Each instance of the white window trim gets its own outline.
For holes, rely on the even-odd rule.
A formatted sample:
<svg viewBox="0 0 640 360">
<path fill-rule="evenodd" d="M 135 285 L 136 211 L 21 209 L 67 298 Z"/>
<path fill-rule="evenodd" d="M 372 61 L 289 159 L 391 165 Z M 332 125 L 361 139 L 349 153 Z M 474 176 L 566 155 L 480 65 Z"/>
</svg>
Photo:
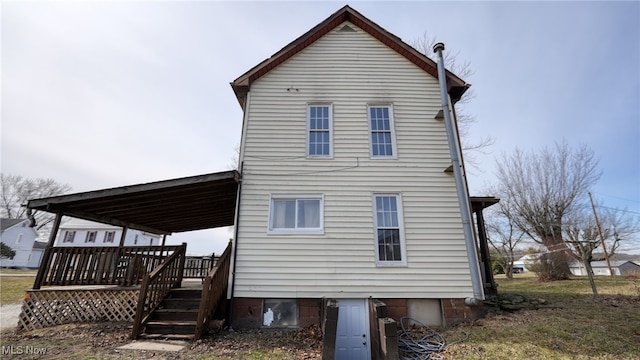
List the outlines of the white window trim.
<svg viewBox="0 0 640 360">
<path fill-rule="evenodd" d="M 305 150 L 307 158 L 314 159 L 333 159 L 333 147 L 334 143 L 333 138 L 333 104 L 329 103 L 307 103 L 306 118 L 306 148 Z M 316 107 L 325 106 L 329 108 L 329 155 L 312 155 L 309 153 L 310 137 L 310 108 L 315 106 Z"/>
<path fill-rule="evenodd" d="M 267 234 L 290 235 L 288 234 L 305 235 L 324 235 L 324 194 L 270 194 L 267 229 Z M 272 229 L 271 224 L 272 224 L 273 204 L 274 200 L 278 200 L 281 199 L 307 199 L 320 200 L 320 228 L 312 228 Z"/>
<path fill-rule="evenodd" d="M 397 193 L 374 193 L 372 196 L 372 201 L 373 231 L 373 235 L 375 251 L 375 261 L 377 266 L 382 267 L 392 267 L 407 266 L 405 238 L 403 208 L 403 202 L 401 194 Z M 402 260 L 400 261 L 381 261 L 379 255 L 379 251 L 377 235 L 378 223 L 377 225 L 376 202 L 376 198 L 380 196 L 392 196 L 396 197 L 398 209 L 398 220 L 400 244 Z"/>
<path fill-rule="evenodd" d="M 372 104 L 367 104 L 367 110 L 368 135 L 369 143 L 370 159 L 398 159 L 397 150 L 397 144 L 395 130 L 394 111 L 393 104 L 384 103 L 382 104 L 370 103 Z M 389 108 L 390 133 L 391 133 L 392 150 L 393 154 L 390 156 L 382 156 L 373 154 L 373 144 L 371 138 L 372 131 L 371 124 L 370 109 L 378 107 L 385 107 Z"/>
</svg>

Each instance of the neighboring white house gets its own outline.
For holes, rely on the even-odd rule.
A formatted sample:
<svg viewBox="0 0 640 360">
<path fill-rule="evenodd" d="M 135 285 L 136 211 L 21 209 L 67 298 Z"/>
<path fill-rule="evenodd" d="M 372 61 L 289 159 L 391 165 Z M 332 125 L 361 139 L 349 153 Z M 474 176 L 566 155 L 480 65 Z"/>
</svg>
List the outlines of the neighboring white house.
<svg viewBox="0 0 640 360">
<path fill-rule="evenodd" d="M 4 258 L 0 258 L 0 267 L 16 267 L 21 268 L 34 267 L 38 267 L 41 256 L 41 250 L 36 250 L 36 254 L 33 254 L 34 245 L 37 233 L 31 226 L 30 228 L 28 219 L 0 219 L 0 241 L 15 251 L 15 255 L 13 259 Z M 37 259 L 37 264 L 34 264 Z"/>
<path fill-rule="evenodd" d="M 637 262 L 624 260 L 626 261 L 610 261 L 611 269 L 615 275 L 619 275 L 640 274 L 640 266 Z M 591 263 L 594 275 L 611 275 L 611 272 L 606 261 L 595 261 Z M 579 262 L 575 262 L 570 265 L 570 269 L 573 275 L 580 276 L 587 276 L 587 271 L 583 264 Z"/>
<path fill-rule="evenodd" d="M 28 268 L 35 269 L 39 268 L 42 259 L 48 243 L 36 240 L 34 243 L 31 254 L 28 261 L 27 266 Z"/>
<path fill-rule="evenodd" d="M 473 296 L 471 268 L 479 265 L 468 256 L 454 178 L 449 169 L 452 164 L 446 130 L 441 115 L 442 105 L 435 63 L 351 8 L 346 6 L 263 62 L 242 75 L 231 84 L 244 112 L 243 132 L 239 157 L 242 175 L 232 292 L 232 324 L 239 326 L 308 326 L 324 299 L 339 299 L 341 319 L 350 317 L 364 329 L 362 335 L 368 340 L 367 311 L 370 299 L 380 299 L 393 309 L 393 317 L 407 316 L 440 326 L 465 309 L 464 300 Z M 447 73 L 450 97 L 455 102 L 468 86 L 453 74 Z"/>
<path fill-rule="evenodd" d="M 525 255 L 513 262 L 513 266 L 514 272 L 516 271 L 522 273 L 527 272 L 530 270 L 528 268 L 532 265 L 537 261 L 538 261 L 538 255 Z"/>
<path fill-rule="evenodd" d="M 61 225 L 55 241 L 54 246 L 59 247 L 67 247 L 78 246 L 87 247 L 110 246 L 119 246 L 123 229 L 116 226 L 73 218 L 65 222 Z M 141 246 L 160 245 L 162 240 L 162 236 L 133 229 L 128 229 L 126 235 L 124 246 Z"/>
</svg>

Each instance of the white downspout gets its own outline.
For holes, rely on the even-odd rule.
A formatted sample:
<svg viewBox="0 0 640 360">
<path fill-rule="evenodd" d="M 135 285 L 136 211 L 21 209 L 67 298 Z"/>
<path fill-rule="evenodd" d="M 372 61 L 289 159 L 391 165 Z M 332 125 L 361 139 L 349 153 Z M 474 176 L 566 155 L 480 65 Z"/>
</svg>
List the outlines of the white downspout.
<svg viewBox="0 0 640 360">
<path fill-rule="evenodd" d="M 433 46 L 433 51 L 437 54 L 438 72 L 445 127 L 447 132 L 448 141 L 457 193 L 461 214 L 463 228 L 473 292 L 473 298 L 466 298 L 464 302 L 468 305 L 481 305 L 484 299 L 484 294 L 477 253 L 472 221 L 467 185 L 465 178 L 464 167 L 462 161 L 461 149 L 451 109 L 450 99 L 447 91 L 446 76 L 442 52 L 444 49 L 444 43 L 438 43 Z"/>
</svg>

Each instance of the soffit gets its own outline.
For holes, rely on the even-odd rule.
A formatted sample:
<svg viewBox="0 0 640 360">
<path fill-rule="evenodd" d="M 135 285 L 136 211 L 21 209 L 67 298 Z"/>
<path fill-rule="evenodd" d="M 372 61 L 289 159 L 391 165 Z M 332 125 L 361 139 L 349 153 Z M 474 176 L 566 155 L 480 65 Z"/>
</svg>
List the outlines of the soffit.
<svg viewBox="0 0 640 360">
<path fill-rule="evenodd" d="M 236 170 L 128 186 L 39 199 L 29 200 L 27 207 L 34 210 L 40 210 L 88 220 L 136 229 L 158 234 L 168 234 L 234 225 L 237 192 L 241 175 Z"/>
</svg>

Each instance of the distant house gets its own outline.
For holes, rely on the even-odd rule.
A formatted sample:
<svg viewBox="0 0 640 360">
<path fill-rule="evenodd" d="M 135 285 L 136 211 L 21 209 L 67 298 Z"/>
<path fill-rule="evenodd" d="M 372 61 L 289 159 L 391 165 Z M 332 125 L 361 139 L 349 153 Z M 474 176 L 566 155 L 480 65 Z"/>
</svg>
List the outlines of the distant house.
<svg viewBox="0 0 640 360">
<path fill-rule="evenodd" d="M 0 241 L 15 251 L 15 255 L 13 259 L 4 258 L 0 258 L 0 267 L 12 267 L 25 268 L 34 263 L 35 259 L 32 253 L 37 233 L 31 226 L 30 228 L 28 219 L 0 219 Z M 39 267 L 39 258 L 36 264 L 31 267 Z M 41 258 L 41 250 L 39 255 Z"/>
<path fill-rule="evenodd" d="M 528 267 L 537 261 L 537 255 L 525 255 L 513 262 L 513 268 L 514 272 L 521 273 L 527 272 L 529 271 Z"/>
<path fill-rule="evenodd" d="M 37 269 L 40 265 L 43 255 L 48 243 L 36 240 L 34 243 L 27 265 L 27 268 L 33 269 Z"/>
<path fill-rule="evenodd" d="M 615 275 L 629 275 L 635 273 L 640 273 L 640 264 L 637 262 L 624 260 L 626 261 L 610 261 L 611 269 Z M 591 263 L 594 275 L 612 275 L 606 261 L 596 261 Z M 574 262 L 570 267 L 572 274 L 576 276 L 587 276 L 587 271 L 583 264 L 579 262 Z"/>
<path fill-rule="evenodd" d="M 119 246 L 123 230 L 122 228 L 117 226 L 73 218 L 61 225 L 55 241 L 54 246 L 59 247 L 91 247 L 114 246 Z M 127 231 L 124 246 L 153 246 L 160 245 L 162 240 L 161 235 L 154 234 L 137 230 L 131 229 Z"/>
</svg>

